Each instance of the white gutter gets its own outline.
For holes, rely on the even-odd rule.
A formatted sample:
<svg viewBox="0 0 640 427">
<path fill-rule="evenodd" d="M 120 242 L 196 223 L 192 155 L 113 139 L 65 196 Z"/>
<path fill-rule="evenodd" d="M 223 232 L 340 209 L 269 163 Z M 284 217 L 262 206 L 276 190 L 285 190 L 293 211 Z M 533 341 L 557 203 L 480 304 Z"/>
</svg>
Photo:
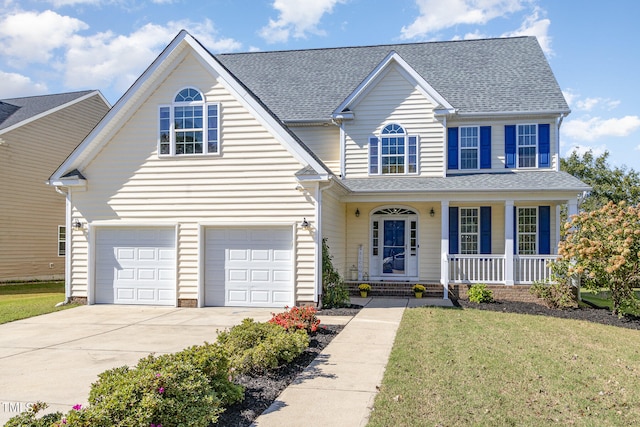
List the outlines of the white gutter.
<svg viewBox="0 0 640 427">
<path fill-rule="evenodd" d="M 460 117 L 468 117 L 472 118 L 479 117 L 506 117 L 510 116 L 533 115 L 562 115 L 566 116 L 572 111 L 568 110 L 560 110 L 550 111 L 518 111 L 496 112 L 456 112 L 456 115 Z"/>
</svg>

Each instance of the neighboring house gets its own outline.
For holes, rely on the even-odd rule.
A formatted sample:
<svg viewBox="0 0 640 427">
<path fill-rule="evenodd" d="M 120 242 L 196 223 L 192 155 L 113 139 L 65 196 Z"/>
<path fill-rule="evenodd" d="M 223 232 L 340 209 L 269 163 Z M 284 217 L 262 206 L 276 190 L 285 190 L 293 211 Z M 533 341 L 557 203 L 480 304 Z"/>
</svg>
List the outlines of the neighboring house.
<svg viewBox="0 0 640 427">
<path fill-rule="evenodd" d="M 69 297 L 91 303 L 146 304 L 189 306 L 274 306 L 318 303 L 321 292 L 321 241 L 326 238 L 336 267 L 348 279 L 403 286 L 418 282 L 438 284 L 445 299 L 451 287 L 480 281 L 513 289 L 549 275 L 545 262 L 555 253 L 560 233 L 560 208 L 567 204 L 569 213 L 577 212 L 577 197 L 589 187 L 559 169 L 559 131 L 562 120 L 570 111 L 536 39 L 531 37 L 292 51 L 213 55 L 184 30 L 176 37 L 49 180 L 67 194 L 69 238 L 67 278 Z"/>
<path fill-rule="evenodd" d="M 0 190 L 0 282 L 13 281 L 63 279 L 65 270 L 65 199 L 45 184 L 50 175 L 88 134 L 111 107 L 98 91 L 77 92 L 6 99 L 0 99 L 0 181 L 4 184 Z"/>
</svg>

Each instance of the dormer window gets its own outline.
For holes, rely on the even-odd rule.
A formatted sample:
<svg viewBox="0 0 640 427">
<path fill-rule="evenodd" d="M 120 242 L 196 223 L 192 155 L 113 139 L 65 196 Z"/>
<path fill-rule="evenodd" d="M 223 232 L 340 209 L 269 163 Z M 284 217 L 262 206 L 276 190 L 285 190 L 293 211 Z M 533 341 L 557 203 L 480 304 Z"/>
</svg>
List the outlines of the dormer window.
<svg viewBox="0 0 640 427">
<path fill-rule="evenodd" d="M 159 107 L 159 155 L 166 156 L 219 154 L 219 103 L 206 103 L 202 93 L 194 88 L 184 88 L 177 93 L 171 105 Z"/>
<path fill-rule="evenodd" d="M 415 174 L 419 171 L 417 169 L 418 153 L 417 145 L 418 138 L 414 135 L 408 135 L 403 127 L 397 124 L 389 124 L 382 129 L 379 137 L 371 137 L 369 143 L 369 173 L 373 175 L 400 174 Z"/>
</svg>

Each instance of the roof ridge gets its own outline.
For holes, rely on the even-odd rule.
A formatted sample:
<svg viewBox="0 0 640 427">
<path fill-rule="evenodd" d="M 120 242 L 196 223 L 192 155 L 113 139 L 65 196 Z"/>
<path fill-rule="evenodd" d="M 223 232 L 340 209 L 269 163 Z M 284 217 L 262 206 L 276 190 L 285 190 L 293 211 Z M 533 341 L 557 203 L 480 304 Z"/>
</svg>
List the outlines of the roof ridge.
<svg viewBox="0 0 640 427">
<path fill-rule="evenodd" d="M 86 94 L 98 91 L 96 88 L 91 90 L 87 90 L 75 91 L 56 93 L 50 94 L 34 95 L 19 97 L 8 98 L 4 98 L 0 99 L 0 101 L 7 103 L 9 101 L 18 100 L 22 100 L 34 98 L 38 98 L 58 96 L 77 94 L 80 96 L 82 94 Z"/>
<path fill-rule="evenodd" d="M 499 37 L 490 37 L 474 39 L 429 41 L 400 43 L 381 44 L 365 45 L 354 45 L 312 48 L 302 49 L 292 49 L 274 50 L 258 51 L 236 52 L 232 52 L 213 54 L 216 56 L 232 56 L 258 54 L 283 53 L 296 52 L 319 51 L 337 50 L 346 49 L 362 49 L 386 47 L 399 46 L 415 46 L 422 45 L 445 44 L 451 43 L 474 42 L 489 41 L 508 40 L 519 39 L 536 38 L 535 36 L 527 35 L 521 36 Z"/>
</svg>

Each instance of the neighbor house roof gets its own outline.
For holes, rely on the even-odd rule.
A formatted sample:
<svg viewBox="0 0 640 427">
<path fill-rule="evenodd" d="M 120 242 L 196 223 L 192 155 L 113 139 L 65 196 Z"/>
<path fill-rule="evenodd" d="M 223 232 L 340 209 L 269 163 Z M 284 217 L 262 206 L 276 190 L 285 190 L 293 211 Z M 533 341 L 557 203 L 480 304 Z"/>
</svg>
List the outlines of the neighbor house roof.
<svg viewBox="0 0 640 427">
<path fill-rule="evenodd" d="M 573 191 L 580 192 L 592 190 L 589 186 L 566 172 L 558 171 L 529 171 L 525 172 L 483 173 L 452 175 L 443 178 L 435 177 L 387 177 L 347 178 L 341 182 L 350 190 L 356 193 L 381 193 L 390 192 L 395 193 L 418 192 L 426 193 L 431 192 L 435 193 L 442 192 L 502 192 L 525 191 L 529 192 L 533 189 L 542 189 L 550 191 Z"/>
<path fill-rule="evenodd" d="M 371 46 L 227 54 L 215 55 L 217 59 L 251 90 L 258 98 L 283 121 L 308 121 L 329 119 L 334 111 L 391 52 L 395 52 L 460 113 L 522 113 L 569 112 L 569 108 L 536 37 L 523 37 Z"/>
<path fill-rule="evenodd" d="M 76 100 L 94 92 L 92 90 L 48 95 L 35 96 L 16 98 L 0 99 L 0 131 L 33 118 L 39 115 Z"/>
</svg>

